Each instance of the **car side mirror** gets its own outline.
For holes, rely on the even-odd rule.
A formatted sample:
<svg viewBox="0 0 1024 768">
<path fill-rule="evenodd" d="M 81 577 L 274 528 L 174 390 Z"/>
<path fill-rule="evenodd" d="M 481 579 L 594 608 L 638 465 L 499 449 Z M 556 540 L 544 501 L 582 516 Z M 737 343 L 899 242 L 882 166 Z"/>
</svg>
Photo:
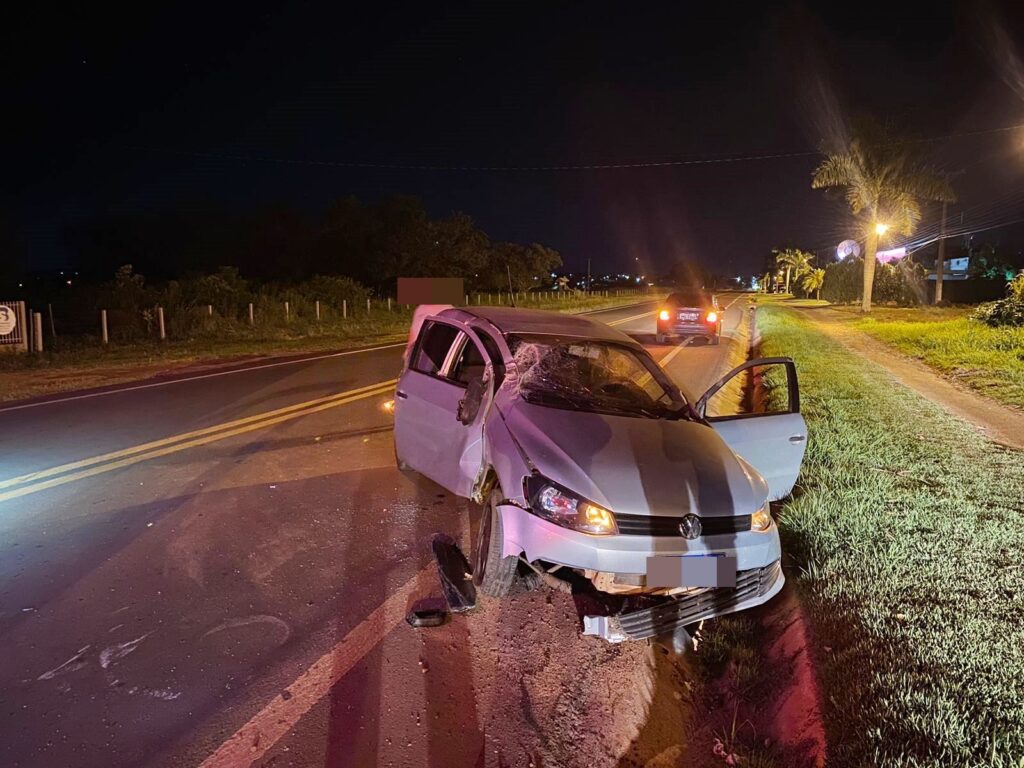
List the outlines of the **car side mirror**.
<svg viewBox="0 0 1024 768">
<path fill-rule="evenodd" d="M 459 402 L 456 417 L 461 424 L 468 425 L 475 421 L 480 409 L 485 389 L 485 382 L 483 377 L 478 377 L 471 380 L 468 384 L 465 395 Z"/>
</svg>

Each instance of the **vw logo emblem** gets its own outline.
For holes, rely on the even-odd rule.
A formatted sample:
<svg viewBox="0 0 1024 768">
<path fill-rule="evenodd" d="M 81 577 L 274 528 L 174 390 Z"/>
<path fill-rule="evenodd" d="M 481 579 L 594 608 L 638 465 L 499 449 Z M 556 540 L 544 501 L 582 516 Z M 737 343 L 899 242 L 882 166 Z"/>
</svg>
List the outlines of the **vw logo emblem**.
<svg viewBox="0 0 1024 768">
<path fill-rule="evenodd" d="M 679 525 L 679 531 L 684 538 L 692 540 L 697 538 L 701 535 L 702 529 L 700 518 L 692 514 L 687 514 L 682 520 Z"/>
</svg>

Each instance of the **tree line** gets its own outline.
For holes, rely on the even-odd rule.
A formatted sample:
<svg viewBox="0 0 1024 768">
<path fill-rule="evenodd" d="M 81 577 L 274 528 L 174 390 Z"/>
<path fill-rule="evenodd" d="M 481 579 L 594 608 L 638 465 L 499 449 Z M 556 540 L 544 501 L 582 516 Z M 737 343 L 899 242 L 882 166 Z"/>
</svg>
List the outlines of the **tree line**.
<svg viewBox="0 0 1024 768">
<path fill-rule="evenodd" d="M 563 263 L 559 252 L 542 245 L 495 242 L 464 213 L 456 212 L 442 218 L 431 218 L 419 198 L 395 195 L 369 205 L 352 196 L 335 201 L 318 217 L 310 218 L 291 208 L 275 207 L 252 213 L 232 213 L 224 210 L 191 208 L 147 213 L 111 214 L 79 221 L 67 228 L 64 239 L 73 261 L 73 269 L 90 281 L 108 280 L 123 265 L 130 264 L 151 281 L 164 281 L 194 274 L 212 274 L 225 265 L 238 268 L 243 277 L 256 281 L 303 281 L 319 275 L 345 276 L 381 295 L 393 295 L 397 276 L 452 276 L 465 278 L 467 290 L 505 290 L 528 291 Z"/>
</svg>

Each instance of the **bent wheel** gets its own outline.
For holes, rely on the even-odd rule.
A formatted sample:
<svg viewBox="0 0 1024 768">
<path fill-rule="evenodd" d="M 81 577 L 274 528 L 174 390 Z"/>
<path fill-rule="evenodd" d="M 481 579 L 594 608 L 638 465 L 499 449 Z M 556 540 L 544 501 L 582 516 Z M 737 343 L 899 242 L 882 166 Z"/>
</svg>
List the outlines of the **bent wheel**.
<svg viewBox="0 0 1024 768">
<path fill-rule="evenodd" d="M 502 497 L 500 491 L 496 489 L 491 492 L 483 507 L 473 564 L 473 581 L 482 593 L 494 596 L 503 596 L 509 593 L 516 579 L 519 558 L 512 556 L 502 557 L 503 539 L 503 530 L 500 513 L 496 506 Z"/>
</svg>

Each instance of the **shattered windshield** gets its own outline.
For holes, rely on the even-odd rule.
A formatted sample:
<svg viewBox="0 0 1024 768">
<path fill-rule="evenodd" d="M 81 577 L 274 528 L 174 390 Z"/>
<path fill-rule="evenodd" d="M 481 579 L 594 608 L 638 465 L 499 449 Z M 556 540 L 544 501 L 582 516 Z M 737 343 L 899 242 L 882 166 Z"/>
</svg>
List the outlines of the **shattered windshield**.
<svg viewBox="0 0 1024 768">
<path fill-rule="evenodd" d="M 583 411 L 652 418 L 687 418 L 688 410 L 680 393 L 666 379 L 653 360 L 623 345 L 595 340 L 513 336 L 508 340 L 516 363 L 517 374 L 516 382 L 520 395 L 530 403 Z"/>
</svg>

